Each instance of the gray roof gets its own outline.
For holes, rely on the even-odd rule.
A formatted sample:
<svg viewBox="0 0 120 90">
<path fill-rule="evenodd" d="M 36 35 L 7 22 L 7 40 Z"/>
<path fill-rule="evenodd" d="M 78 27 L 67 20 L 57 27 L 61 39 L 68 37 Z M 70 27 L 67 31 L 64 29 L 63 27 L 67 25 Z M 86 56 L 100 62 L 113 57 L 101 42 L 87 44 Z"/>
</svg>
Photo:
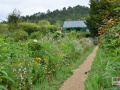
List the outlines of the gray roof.
<svg viewBox="0 0 120 90">
<path fill-rule="evenodd" d="M 87 26 L 84 21 L 65 21 L 63 27 L 64 28 L 68 28 L 81 27 L 87 27 Z"/>
</svg>

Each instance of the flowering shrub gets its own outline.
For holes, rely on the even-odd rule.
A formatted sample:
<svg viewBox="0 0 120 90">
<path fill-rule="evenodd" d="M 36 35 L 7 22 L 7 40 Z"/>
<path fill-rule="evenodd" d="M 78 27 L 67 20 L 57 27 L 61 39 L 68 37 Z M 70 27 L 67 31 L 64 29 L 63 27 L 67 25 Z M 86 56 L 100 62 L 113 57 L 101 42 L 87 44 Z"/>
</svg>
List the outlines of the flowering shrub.
<svg viewBox="0 0 120 90">
<path fill-rule="evenodd" d="M 120 47 L 120 41 L 119 43 L 120 39 L 119 35 L 120 31 L 120 26 L 119 28 L 120 24 L 118 24 L 118 25 L 114 27 L 110 30 L 108 30 L 108 33 L 107 33 L 102 36 L 102 44 L 103 42 L 102 47 L 106 49 L 105 52 L 108 54 L 112 53 L 110 54 L 114 56 L 115 56 L 119 54 L 120 54 L 119 50 L 120 51 L 119 47 L 120 49 L 119 45 Z"/>
</svg>

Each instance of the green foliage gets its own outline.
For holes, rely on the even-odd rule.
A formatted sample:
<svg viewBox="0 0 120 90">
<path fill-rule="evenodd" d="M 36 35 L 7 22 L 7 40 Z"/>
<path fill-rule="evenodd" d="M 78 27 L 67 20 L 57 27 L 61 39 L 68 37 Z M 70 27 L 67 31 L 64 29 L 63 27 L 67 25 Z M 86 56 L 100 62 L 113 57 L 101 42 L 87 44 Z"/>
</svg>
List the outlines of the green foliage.
<svg viewBox="0 0 120 90">
<path fill-rule="evenodd" d="M 21 87 L 20 84 L 24 84 L 26 82 L 24 81 L 20 81 L 23 80 L 22 78 L 25 78 L 23 79 L 25 80 L 29 80 L 26 77 L 24 77 L 23 71 L 20 71 L 24 69 L 25 73 L 27 71 L 23 68 L 26 66 L 27 67 L 26 63 L 24 67 L 22 64 L 24 63 L 29 61 L 27 60 L 31 61 L 30 60 L 28 56 L 29 51 L 28 50 L 26 46 L 28 46 L 24 43 L 20 43 L 22 42 L 16 43 L 8 41 L 7 42 L 5 38 L 0 38 L 1 45 L 0 46 L 0 57 L 1 55 L 0 62 L 1 66 L 0 67 L 0 71 L 2 70 L 2 74 L 0 73 L 0 78 L 2 78 L 2 82 L 0 82 L 0 84 L 1 84 L 6 87 L 9 89 L 7 90 L 11 90 L 11 89 L 13 90 L 17 88 L 19 90 L 20 90 Z M 29 82 L 27 81 L 28 85 L 29 84 L 30 80 Z M 23 86 L 22 88 L 23 90 L 24 85 L 21 86 Z M 15 81 L 14 82 L 14 83 L 11 82 Z M 27 83 L 26 86 L 27 88 Z"/>
<path fill-rule="evenodd" d="M 108 0 L 103 0 L 97 1 L 91 0 L 90 3 L 90 14 L 86 21 L 87 21 L 87 25 L 91 33 L 91 36 L 95 37 L 93 36 L 98 36 L 98 30 L 104 22 L 103 19 L 105 19 L 106 21 L 106 19 L 110 20 L 110 18 L 116 16 L 117 13 L 112 9 L 116 8 L 119 4 L 119 0 L 113 0 L 115 1 L 111 0 L 110 1 Z"/>
<path fill-rule="evenodd" d="M 119 36 L 119 33 L 120 33 L 120 27 L 119 26 L 120 26 L 120 24 L 118 24 L 117 26 L 113 27 L 112 29 L 107 31 L 107 33 L 104 34 L 102 37 L 102 43 L 104 44 L 101 46 L 107 50 L 105 51 L 107 54 L 110 54 L 114 56 L 115 55 L 116 56 L 120 54 L 120 51 L 119 51 L 119 45 L 120 45 L 120 42 L 119 41 L 120 41 L 120 36 Z M 113 53 L 114 51 L 115 53 Z M 118 34 L 118 35 L 117 34 Z M 116 36 L 117 35 L 117 36 Z"/>
<path fill-rule="evenodd" d="M 120 7 L 118 7 L 113 10 L 117 10 L 116 11 L 120 10 Z"/>
<path fill-rule="evenodd" d="M 0 24 L 0 34 L 8 34 L 9 33 L 8 29 L 8 25 L 6 24 Z"/>
<path fill-rule="evenodd" d="M 69 20 L 80 20 L 87 17 L 89 12 L 89 8 L 84 6 L 83 6 L 78 5 L 74 7 L 70 7 L 70 6 L 67 8 L 64 7 L 62 10 L 59 10 L 57 9 L 53 11 L 48 10 L 48 12 L 47 13 L 43 13 L 39 12 L 34 14 L 30 16 L 28 16 L 22 17 L 22 20 L 25 21 L 30 20 L 28 21 L 37 23 L 41 20 L 47 20 L 52 24 L 56 24 L 62 26 L 64 21 Z"/>
<path fill-rule="evenodd" d="M 82 32 L 78 33 L 73 30 L 72 32 L 68 33 L 67 34 L 68 37 L 71 38 L 78 38 L 79 39 L 87 37 L 87 34 L 89 37 L 90 33 L 91 32 Z"/>
<path fill-rule="evenodd" d="M 26 31 L 18 29 L 18 30 L 15 31 L 14 37 L 15 41 L 22 40 L 27 40 L 28 36 L 28 33 Z"/>
<path fill-rule="evenodd" d="M 43 20 L 39 21 L 38 25 L 41 26 L 51 25 L 50 24 L 50 22 L 46 20 Z"/>
<path fill-rule="evenodd" d="M 39 31 L 35 32 L 33 32 L 30 36 L 31 39 L 40 39 L 42 35 L 43 34 Z"/>
<path fill-rule="evenodd" d="M 53 39 L 57 39 L 65 36 L 64 35 L 64 34 L 60 32 L 56 31 L 53 35 Z"/>
<path fill-rule="evenodd" d="M 9 29 L 11 29 L 13 32 L 13 29 L 16 29 L 18 24 L 20 20 L 20 11 L 16 9 L 14 9 L 12 13 L 8 15 L 8 19 Z"/>
<path fill-rule="evenodd" d="M 62 79 L 62 80 L 67 78 L 68 76 L 72 74 L 72 70 L 71 66 L 73 63 L 74 62 L 79 61 L 78 59 L 80 58 L 82 54 L 89 50 L 89 49 L 91 46 L 90 44 L 89 46 L 81 40 L 76 38 L 70 38 L 67 36 L 66 36 L 63 38 L 58 38 L 55 40 L 53 40 L 52 35 L 47 36 L 43 37 L 38 40 L 34 39 L 35 40 L 27 40 L 23 42 L 24 41 L 13 42 L 10 37 L 6 37 L 5 35 L 1 35 L 0 38 L 1 45 L 0 46 L 0 86 L 1 84 L 0 89 L 5 87 L 9 90 L 17 90 L 15 89 L 22 90 L 35 90 L 35 88 L 38 88 L 40 90 L 51 88 L 50 83 L 52 83 L 54 79 L 55 80 Z M 20 33 L 17 34 L 20 35 L 25 31 L 20 30 L 16 30 Z M 86 42 L 88 42 L 87 39 Z M 65 77 L 62 76 L 65 75 Z M 80 61 L 81 62 L 84 60 Z"/>
<path fill-rule="evenodd" d="M 40 26 L 34 23 L 25 22 L 23 23 L 19 23 L 18 26 L 19 28 L 25 31 L 30 35 L 35 32 L 39 31 L 40 33 L 40 34 L 45 35 L 49 33 L 55 33 L 53 32 L 57 31 L 57 27 L 54 25 L 42 25 Z M 41 35 L 39 35 L 39 36 L 40 36 Z"/>
<path fill-rule="evenodd" d="M 0 89 L 5 90 L 9 90 L 7 88 L 1 85 L 0 84 Z"/>
<path fill-rule="evenodd" d="M 38 42 L 38 40 L 34 39 L 35 40 L 30 40 L 28 43 L 28 49 L 32 51 L 32 55 L 30 55 L 36 57 L 39 56 L 39 54 L 41 50 L 42 46 L 41 48 L 41 44 L 42 43 Z"/>
<path fill-rule="evenodd" d="M 55 33 L 53 32 L 57 31 L 57 27 L 54 25 L 47 25 L 45 26 L 39 26 L 39 31 L 44 35 L 48 34 L 49 33 Z"/>
<path fill-rule="evenodd" d="M 38 31 L 38 25 L 34 23 L 24 22 L 23 23 L 19 23 L 18 25 L 18 29 L 19 28 L 25 31 L 29 34 L 34 33 L 32 32 Z"/>
<path fill-rule="evenodd" d="M 110 29 L 108 28 L 105 33 L 101 36 L 102 40 L 101 39 L 102 43 L 103 44 L 101 44 L 94 62 L 93 61 L 92 70 L 90 72 L 88 79 L 85 85 L 85 90 L 119 90 L 119 85 L 118 87 L 119 82 L 115 82 L 117 83 L 113 85 L 111 84 L 114 83 L 112 80 L 113 77 L 119 77 L 120 64 L 119 60 L 120 62 L 120 24 L 119 24 Z"/>
</svg>

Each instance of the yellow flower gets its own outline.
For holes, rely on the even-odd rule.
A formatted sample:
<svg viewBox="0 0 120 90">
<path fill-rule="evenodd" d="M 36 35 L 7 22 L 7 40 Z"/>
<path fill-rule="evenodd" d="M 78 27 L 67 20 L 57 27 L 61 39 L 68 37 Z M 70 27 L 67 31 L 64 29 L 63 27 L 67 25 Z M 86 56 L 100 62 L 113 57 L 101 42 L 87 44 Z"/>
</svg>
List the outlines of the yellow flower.
<svg viewBox="0 0 120 90">
<path fill-rule="evenodd" d="M 36 60 L 40 61 L 42 59 L 40 57 L 36 57 Z"/>
<path fill-rule="evenodd" d="M 45 57 L 44 60 L 47 60 Z"/>
<path fill-rule="evenodd" d="M 0 82 L 2 82 L 2 78 L 0 78 Z"/>
<path fill-rule="evenodd" d="M 20 66 L 24 63 L 22 62 L 21 62 L 17 65 Z"/>
<path fill-rule="evenodd" d="M 38 63 L 35 59 L 34 62 L 33 60 L 34 64 L 38 64 Z"/>
</svg>

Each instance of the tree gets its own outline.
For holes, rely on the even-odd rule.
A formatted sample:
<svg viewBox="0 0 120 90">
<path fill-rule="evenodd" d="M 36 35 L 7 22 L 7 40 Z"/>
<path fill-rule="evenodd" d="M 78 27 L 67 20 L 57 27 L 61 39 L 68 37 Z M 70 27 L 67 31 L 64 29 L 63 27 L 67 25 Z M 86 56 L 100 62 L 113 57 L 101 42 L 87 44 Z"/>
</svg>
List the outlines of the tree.
<svg viewBox="0 0 120 90">
<path fill-rule="evenodd" d="M 9 29 L 13 29 L 17 28 L 18 24 L 20 20 L 20 13 L 22 12 L 18 11 L 20 10 L 14 9 L 12 13 L 8 15 L 8 19 Z"/>
<path fill-rule="evenodd" d="M 98 31 L 102 24 L 103 26 L 104 22 L 103 20 L 107 19 L 108 20 L 109 20 L 116 15 L 116 11 L 115 13 L 114 8 L 118 6 L 119 4 L 119 0 L 90 0 L 90 13 L 88 14 L 90 14 L 86 21 L 88 22 L 86 23 L 88 27 L 90 30 L 92 36 L 95 37 L 93 36 L 98 36 Z"/>
<path fill-rule="evenodd" d="M 81 18 L 86 18 L 87 15 L 88 17 L 89 12 L 89 8 L 84 6 L 76 5 L 78 6 L 72 7 L 67 7 L 69 8 L 63 7 L 63 9 L 59 10 L 57 9 L 53 11 L 48 10 L 46 13 L 42 13 L 41 11 L 41 13 L 39 12 L 29 16 L 30 17 L 25 16 L 27 17 L 22 17 L 22 21 L 24 21 L 29 20 L 27 21 L 38 23 L 40 19 L 41 20 L 47 20 L 52 24 L 57 24 L 55 23 L 59 21 L 63 22 L 67 20 L 81 20 Z"/>
</svg>

